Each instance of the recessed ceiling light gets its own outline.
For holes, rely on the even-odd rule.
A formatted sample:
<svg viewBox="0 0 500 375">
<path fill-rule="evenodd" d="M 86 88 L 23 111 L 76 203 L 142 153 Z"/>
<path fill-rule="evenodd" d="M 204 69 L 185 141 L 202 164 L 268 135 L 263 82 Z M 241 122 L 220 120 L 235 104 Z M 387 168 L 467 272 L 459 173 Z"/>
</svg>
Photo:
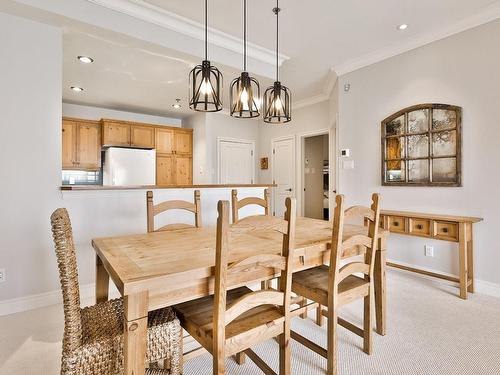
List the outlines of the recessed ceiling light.
<svg viewBox="0 0 500 375">
<path fill-rule="evenodd" d="M 406 30 L 408 28 L 408 24 L 401 24 L 397 26 L 397 29 L 400 30 Z"/>
<path fill-rule="evenodd" d="M 78 60 L 83 63 L 88 64 L 93 63 L 94 61 L 94 59 L 90 57 L 86 56 L 78 56 Z"/>
<path fill-rule="evenodd" d="M 180 109 L 182 107 L 180 103 L 181 99 L 176 99 L 176 103 L 171 106 L 176 109 Z"/>
<path fill-rule="evenodd" d="M 82 87 L 74 86 L 69 87 L 72 88 L 70 89 L 76 92 L 81 92 L 85 90 Z"/>
</svg>

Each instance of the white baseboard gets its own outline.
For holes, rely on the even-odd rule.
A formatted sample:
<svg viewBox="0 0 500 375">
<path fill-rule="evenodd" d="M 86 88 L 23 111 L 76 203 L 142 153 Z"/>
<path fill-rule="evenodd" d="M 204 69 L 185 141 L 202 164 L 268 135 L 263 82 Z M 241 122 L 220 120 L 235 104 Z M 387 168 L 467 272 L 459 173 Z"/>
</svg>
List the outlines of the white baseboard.
<svg viewBox="0 0 500 375">
<path fill-rule="evenodd" d="M 0 301 L 0 316 L 3 316 L 12 314 L 36 309 L 62 303 L 62 295 L 60 290 L 31 295 L 8 300 Z M 475 279 L 475 285 L 476 293 L 500 298 L 500 285 L 486 281 Z M 80 292 L 81 302 L 83 306 L 94 303 L 95 297 L 95 288 L 94 284 L 85 284 L 80 287 Z M 418 268 L 426 271 L 435 272 L 439 272 L 449 276 L 457 277 L 454 275 L 415 265 L 391 260 L 386 261 L 409 267 Z M 115 298 L 119 297 L 119 292 L 111 288 L 110 293 L 110 298 Z M 448 281 L 432 278 L 441 282 L 448 283 Z M 429 277 L 424 275 L 418 275 L 424 277 Z"/>
<path fill-rule="evenodd" d="M 475 287 L 475 293 L 496 297 L 500 297 L 500 284 L 492 283 L 484 280 L 474 279 Z M 453 274 L 444 272 L 437 270 L 424 267 L 416 265 L 403 262 L 387 259 L 387 262 L 389 262 L 404 266 L 413 268 L 417 268 L 429 272 L 440 273 L 444 275 L 454 277 L 459 277 Z M 456 284 L 451 282 L 429 276 L 413 273 L 419 276 L 441 282 L 450 284 Z M 412 271 L 399 270 L 397 271 L 408 272 Z"/>
<path fill-rule="evenodd" d="M 62 304 L 62 295 L 61 290 L 54 291 L 20 297 L 8 300 L 0 301 L 0 316 L 3 316 L 54 305 Z M 82 306 L 92 305 L 95 299 L 95 288 L 94 284 L 86 284 L 80 286 L 80 297 Z M 119 297 L 118 291 L 110 290 L 110 297 L 113 298 Z"/>
</svg>

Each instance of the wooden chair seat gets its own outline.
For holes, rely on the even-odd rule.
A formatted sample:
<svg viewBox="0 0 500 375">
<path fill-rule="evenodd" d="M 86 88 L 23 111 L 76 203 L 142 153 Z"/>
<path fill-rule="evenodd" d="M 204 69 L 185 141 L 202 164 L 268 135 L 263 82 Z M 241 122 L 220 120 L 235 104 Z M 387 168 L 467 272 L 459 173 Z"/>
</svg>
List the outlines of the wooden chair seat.
<svg viewBox="0 0 500 375">
<path fill-rule="evenodd" d="M 258 335 L 260 341 L 265 341 L 283 333 L 283 324 L 277 324 L 283 321 L 284 317 L 277 306 L 269 305 L 264 305 L 251 309 L 240 316 L 226 326 L 226 355 L 228 356 L 236 354 L 244 350 L 248 347 L 248 341 L 244 338 Z M 175 306 L 174 309 L 185 330 L 198 341 L 211 353 L 213 353 L 213 319 L 214 297 L 209 296 Z M 245 295 L 252 293 L 252 290 L 246 287 L 241 287 L 233 290 L 227 291 L 227 306 L 234 302 Z"/>
<path fill-rule="evenodd" d="M 305 298 L 315 301 L 324 306 L 328 306 L 328 288 L 329 266 L 321 266 L 295 273 L 292 280 L 292 291 Z M 368 295 L 370 290 L 370 282 L 360 277 L 353 275 L 348 275 L 338 286 L 338 290 L 337 301 L 339 306 L 344 305 L 354 300 Z"/>
</svg>

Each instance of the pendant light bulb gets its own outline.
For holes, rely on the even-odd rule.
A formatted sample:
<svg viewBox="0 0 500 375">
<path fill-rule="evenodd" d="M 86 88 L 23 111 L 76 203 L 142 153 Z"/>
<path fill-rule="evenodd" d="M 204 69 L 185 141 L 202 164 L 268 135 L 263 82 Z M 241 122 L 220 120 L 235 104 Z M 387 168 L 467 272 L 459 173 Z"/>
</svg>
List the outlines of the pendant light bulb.
<svg viewBox="0 0 500 375">
<path fill-rule="evenodd" d="M 276 16 L 276 80 L 273 85 L 267 88 L 264 94 L 263 105 L 263 112 L 264 122 L 275 124 L 283 124 L 291 121 L 291 94 L 289 89 L 285 86 L 283 86 L 279 80 L 279 13 L 281 10 L 279 7 L 279 1 L 277 0 L 275 9 L 273 7 L 273 12 Z"/>
<path fill-rule="evenodd" d="M 200 93 L 203 95 L 208 95 L 212 94 L 213 90 L 213 88 L 208 78 L 204 78 L 201 84 L 200 89 Z"/>
</svg>

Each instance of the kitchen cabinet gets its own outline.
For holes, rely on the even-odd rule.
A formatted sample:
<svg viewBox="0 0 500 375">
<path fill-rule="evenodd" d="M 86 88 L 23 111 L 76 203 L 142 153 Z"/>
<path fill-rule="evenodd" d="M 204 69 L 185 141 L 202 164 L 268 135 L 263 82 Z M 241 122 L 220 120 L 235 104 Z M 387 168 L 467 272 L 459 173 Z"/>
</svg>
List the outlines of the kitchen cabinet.
<svg viewBox="0 0 500 375">
<path fill-rule="evenodd" d="M 192 185 L 192 157 L 188 156 L 181 156 L 175 155 L 175 181 L 176 185 Z"/>
<path fill-rule="evenodd" d="M 129 123 L 112 120 L 101 120 L 102 126 L 102 131 L 103 137 L 102 142 L 103 146 L 130 146 L 130 125 Z"/>
<path fill-rule="evenodd" d="M 174 173 L 175 168 L 174 165 L 174 161 L 175 157 L 172 155 L 161 154 L 157 154 L 156 163 L 156 184 L 158 185 L 165 186 L 169 185 L 171 186 L 176 184 L 175 181 L 176 181 Z"/>
<path fill-rule="evenodd" d="M 100 125 L 97 121 L 63 118 L 62 125 L 62 168 L 68 170 L 79 170 L 96 171 L 101 168 L 101 129 Z"/>
<path fill-rule="evenodd" d="M 192 142 L 193 133 L 191 129 L 169 128 L 157 127 L 156 133 L 157 169 L 157 185 L 188 185 L 192 184 L 193 176 L 192 168 L 193 140 Z"/>
<path fill-rule="evenodd" d="M 173 154 L 174 148 L 174 130 L 169 128 L 163 129 L 165 128 L 156 128 L 156 152 L 160 154 Z"/>
<path fill-rule="evenodd" d="M 151 149 L 155 148 L 155 128 L 152 126 L 134 125 L 130 125 L 130 131 L 131 137 L 130 144 L 132 147 L 143 148 L 147 148 Z"/>
<path fill-rule="evenodd" d="M 175 133 L 175 153 L 177 154 L 192 155 L 192 131 L 186 130 L 176 130 Z"/>
</svg>

